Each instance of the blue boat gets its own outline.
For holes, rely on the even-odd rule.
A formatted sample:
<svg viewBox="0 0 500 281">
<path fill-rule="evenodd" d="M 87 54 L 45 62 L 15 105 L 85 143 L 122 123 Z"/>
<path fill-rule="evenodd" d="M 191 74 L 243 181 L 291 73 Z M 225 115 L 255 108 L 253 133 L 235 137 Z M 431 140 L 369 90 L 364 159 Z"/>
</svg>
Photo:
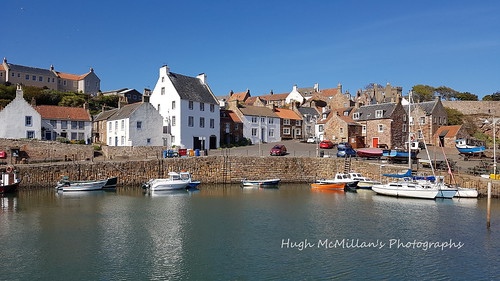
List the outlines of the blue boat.
<svg viewBox="0 0 500 281">
<path fill-rule="evenodd" d="M 485 146 L 478 145 L 472 144 L 473 140 L 462 139 L 458 139 L 454 142 L 456 142 L 456 147 L 460 154 L 480 154 L 484 152 L 485 150 Z"/>
</svg>

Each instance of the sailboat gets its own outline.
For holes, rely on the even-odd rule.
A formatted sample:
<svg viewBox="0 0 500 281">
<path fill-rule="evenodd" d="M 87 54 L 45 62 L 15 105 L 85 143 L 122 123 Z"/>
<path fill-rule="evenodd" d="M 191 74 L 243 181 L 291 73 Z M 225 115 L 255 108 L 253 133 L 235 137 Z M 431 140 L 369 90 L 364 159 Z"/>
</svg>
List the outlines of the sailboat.
<svg viewBox="0 0 500 281">
<path fill-rule="evenodd" d="M 391 175 L 383 174 L 386 176 L 397 178 L 401 180 L 386 183 L 388 184 L 377 184 L 372 186 L 372 190 L 378 194 L 399 197 L 405 197 L 427 199 L 434 199 L 438 197 L 448 198 L 452 198 L 458 190 L 454 189 L 444 189 L 445 184 L 438 181 L 437 182 L 435 177 L 427 177 L 417 178 L 412 176 L 411 162 L 411 154 L 408 152 L 408 163 L 409 167 L 406 173 L 402 175 Z M 408 118 L 408 144 L 411 144 L 410 119 L 412 118 Z M 408 114 L 411 114 L 411 103 L 412 99 L 411 96 L 412 92 L 410 90 L 409 95 Z"/>
</svg>

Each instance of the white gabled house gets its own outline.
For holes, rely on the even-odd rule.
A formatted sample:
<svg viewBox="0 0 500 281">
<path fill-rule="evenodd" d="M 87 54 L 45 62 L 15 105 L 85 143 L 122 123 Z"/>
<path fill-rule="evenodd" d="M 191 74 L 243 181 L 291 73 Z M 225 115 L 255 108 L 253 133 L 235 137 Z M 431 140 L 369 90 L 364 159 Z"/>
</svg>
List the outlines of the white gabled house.
<svg viewBox="0 0 500 281">
<path fill-rule="evenodd" d="M 206 74 L 201 74 L 196 77 L 191 77 L 170 72 L 169 66 L 160 67 L 158 80 L 150 98 L 150 102 L 159 112 L 163 118 L 163 132 L 169 137 L 165 137 L 163 145 L 168 146 L 178 146 L 182 148 L 203 149 L 215 149 L 219 147 L 220 123 L 220 109 L 219 102 L 211 90 L 206 82 Z"/>
<path fill-rule="evenodd" d="M 33 107 L 40 115 L 42 120 L 41 124 L 42 136 L 42 140 L 55 140 L 59 137 L 74 141 L 85 141 L 88 145 L 91 141 L 92 125 L 91 117 L 85 103 L 83 107 L 68 107 L 49 105 L 42 105 Z"/>
<path fill-rule="evenodd" d="M 265 143 L 281 142 L 281 130 L 280 117 L 270 107 L 243 105 L 239 104 L 236 100 L 229 103 L 229 109 L 231 110 L 239 117 L 243 124 L 243 137 L 251 140 L 252 144 Z"/>
<path fill-rule="evenodd" d="M 34 139 L 42 139 L 41 128 L 42 128 L 41 123 L 42 122 L 41 115 L 23 98 L 23 90 L 19 84 L 16 91 L 16 97 L 0 111 L 0 138 L 19 139 L 23 138 Z"/>
<path fill-rule="evenodd" d="M 106 144 L 109 146 L 163 146 L 162 117 L 154 107 L 149 102 L 141 102 L 123 106 L 115 112 L 112 116 L 108 118 L 107 125 L 107 140 Z"/>
</svg>

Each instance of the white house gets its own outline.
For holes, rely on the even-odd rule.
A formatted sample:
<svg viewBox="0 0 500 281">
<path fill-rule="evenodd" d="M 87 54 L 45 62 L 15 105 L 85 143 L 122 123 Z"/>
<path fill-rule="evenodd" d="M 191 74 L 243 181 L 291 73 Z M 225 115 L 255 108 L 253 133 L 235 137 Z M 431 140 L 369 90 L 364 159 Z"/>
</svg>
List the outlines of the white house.
<svg viewBox="0 0 500 281">
<path fill-rule="evenodd" d="M 75 141 L 85 141 L 85 143 L 91 143 L 92 123 L 90 114 L 85 105 L 82 107 L 68 107 L 48 105 L 41 105 L 39 106 L 35 106 L 35 110 L 39 113 L 42 119 L 42 126 L 41 124 L 42 135 L 41 139 L 46 140 L 55 140 L 60 137 Z"/>
<path fill-rule="evenodd" d="M 7 106 L 0 111 L 0 138 L 21 139 L 21 138 L 36 139 L 42 139 L 41 128 L 41 116 L 23 97 L 23 91 L 20 85 L 17 86 L 15 99 L 10 102 Z"/>
<path fill-rule="evenodd" d="M 268 107 L 244 105 L 238 105 L 236 101 L 229 103 L 229 109 L 231 110 L 239 117 L 243 124 L 243 137 L 251 140 L 252 144 L 265 143 L 272 143 L 281 141 L 280 117 L 274 112 L 274 110 Z"/>
<path fill-rule="evenodd" d="M 164 145 L 169 146 L 179 146 L 183 148 L 202 149 L 215 149 L 219 147 L 220 124 L 220 118 L 219 114 L 220 110 L 219 102 L 211 90 L 206 82 L 206 74 L 201 74 L 196 77 L 190 77 L 170 72 L 169 66 L 160 67 L 158 80 L 150 98 L 150 102 L 159 112 L 163 118 L 163 132 L 169 136 L 164 141 Z"/>
<path fill-rule="evenodd" d="M 294 85 L 291 92 L 287 95 L 286 100 L 285 100 L 287 105 L 293 102 L 294 101 L 298 102 L 301 104 L 303 103 L 305 99 L 302 95 L 298 90 L 297 85 Z"/>
<path fill-rule="evenodd" d="M 123 106 L 114 113 L 107 121 L 107 146 L 162 146 L 164 135 L 162 131 L 163 118 L 153 106 L 147 102 L 142 102 Z"/>
</svg>

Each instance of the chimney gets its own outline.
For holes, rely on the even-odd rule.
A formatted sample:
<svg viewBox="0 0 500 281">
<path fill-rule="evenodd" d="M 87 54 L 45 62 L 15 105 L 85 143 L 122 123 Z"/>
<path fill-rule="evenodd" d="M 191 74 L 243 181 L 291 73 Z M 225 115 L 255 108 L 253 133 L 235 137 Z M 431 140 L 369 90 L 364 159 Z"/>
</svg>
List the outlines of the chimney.
<svg viewBox="0 0 500 281">
<path fill-rule="evenodd" d="M 101 108 L 101 112 L 105 112 L 105 108 L 106 104 L 103 104 Z"/>
<path fill-rule="evenodd" d="M 291 91 L 299 91 L 297 89 L 297 85 L 295 85 L 297 84 L 293 85 L 293 90 Z"/>
<path fill-rule="evenodd" d="M 314 86 L 314 90 L 317 92 L 319 92 L 319 83 L 315 83 Z"/>
<path fill-rule="evenodd" d="M 160 72 L 160 77 L 163 77 L 169 74 L 170 73 L 170 69 L 166 64 L 164 65 L 160 68 L 159 74 Z"/>
<path fill-rule="evenodd" d="M 87 110 L 88 109 L 88 105 L 86 101 L 83 105 L 83 109 Z"/>
<path fill-rule="evenodd" d="M 197 77 L 202 83 L 203 84 L 207 85 L 206 84 L 207 75 L 204 73 L 202 73 L 197 76 Z"/>
<path fill-rule="evenodd" d="M 21 86 L 21 84 L 17 84 L 16 93 L 16 98 L 23 98 L 23 90 Z"/>
<path fill-rule="evenodd" d="M 3 59 L 3 63 L 6 64 L 7 62 L 7 60 L 5 56 Z"/>
<path fill-rule="evenodd" d="M 233 90 L 230 90 L 229 94 L 230 98 L 234 93 Z"/>
<path fill-rule="evenodd" d="M 51 72 L 52 71 L 54 71 L 54 66 L 52 64 L 50 67 Z"/>
<path fill-rule="evenodd" d="M 94 72 L 94 70 L 91 66 L 90 68 L 90 72 Z"/>
<path fill-rule="evenodd" d="M 272 88 L 270 91 L 270 95 L 273 95 L 274 94 Z"/>
<path fill-rule="evenodd" d="M 338 92 L 338 93 L 342 93 L 342 84 L 339 82 L 337 86 Z"/>
<path fill-rule="evenodd" d="M 36 99 L 33 97 L 31 100 L 31 106 L 34 107 L 36 106 Z"/>
<path fill-rule="evenodd" d="M 143 92 L 143 96 L 150 96 L 151 94 L 151 90 L 147 88 L 144 88 Z"/>
</svg>

